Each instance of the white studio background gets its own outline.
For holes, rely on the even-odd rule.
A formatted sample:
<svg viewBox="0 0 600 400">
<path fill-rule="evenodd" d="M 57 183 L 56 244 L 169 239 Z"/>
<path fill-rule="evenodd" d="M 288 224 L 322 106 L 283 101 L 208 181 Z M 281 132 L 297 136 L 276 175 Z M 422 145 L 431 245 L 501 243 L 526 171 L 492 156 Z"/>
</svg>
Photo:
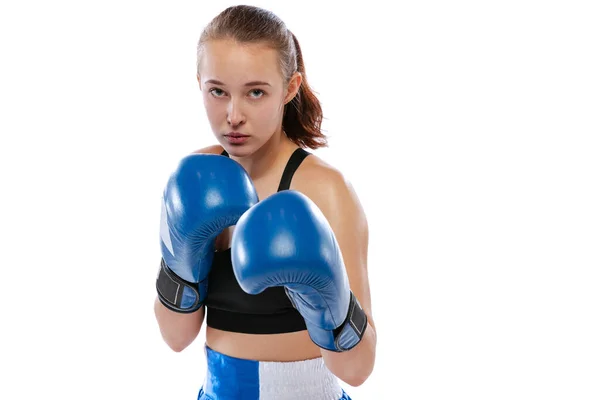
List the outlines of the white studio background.
<svg viewBox="0 0 600 400">
<path fill-rule="evenodd" d="M 355 3 L 271 1 L 255 2 L 281 15 L 301 41 L 310 82 L 322 100 L 331 147 L 316 153 L 343 171 L 353 183 L 368 214 L 371 234 L 369 264 L 374 313 L 379 339 L 375 372 L 362 387 L 348 389 L 354 399 L 596 399 L 600 397 L 600 277 L 600 143 L 600 16 L 592 1 L 526 1 L 480 2 L 462 1 L 378 2 Z M 4 1 L 0 7 L 0 89 L 2 261 L 1 398 L 120 399 L 194 399 L 203 377 L 202 331 L 197 341 L 182 353 L 174 353 L 162 342 L 153 314 L 154 282 L 159 260 L 158 226 L 161 189 L 179 157 L 213 142 L 195 79 L 195 44 L 203 25 L 231 2 L 219 1 L 59 1 Z"/>
</svg>

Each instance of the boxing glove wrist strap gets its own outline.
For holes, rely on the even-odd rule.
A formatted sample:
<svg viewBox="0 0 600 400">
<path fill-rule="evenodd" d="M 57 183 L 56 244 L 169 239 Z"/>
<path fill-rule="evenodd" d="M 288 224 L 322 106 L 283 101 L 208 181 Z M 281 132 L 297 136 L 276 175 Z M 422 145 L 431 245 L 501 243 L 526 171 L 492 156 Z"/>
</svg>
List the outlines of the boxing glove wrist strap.
<svg viewBox="0 0 600 400">
<path fill-rule="evenodd" d="M 345 320 L 339 327 L 334 330 L 334 343 L 338 352 L 348 351 L 357 345 L 361 340 L 367 328 L 368 321 L 365 313 L 357 299 L 351 291 L 350 294 L 350 306 Z"/>
<path fill-rule="evenodd" d="M 202 306 L 201 295 L 198 289 L 202 287 L 202 283 L 192 283 L 184 280 L 171 271 L 171 270 L 162 258 L 158 275 L 156 281 L 156 288 L 158 293 L 158 297 L 162 304 L 173 311 L 181 313 L 190 313 L 196 311 Z"/>
</svg>

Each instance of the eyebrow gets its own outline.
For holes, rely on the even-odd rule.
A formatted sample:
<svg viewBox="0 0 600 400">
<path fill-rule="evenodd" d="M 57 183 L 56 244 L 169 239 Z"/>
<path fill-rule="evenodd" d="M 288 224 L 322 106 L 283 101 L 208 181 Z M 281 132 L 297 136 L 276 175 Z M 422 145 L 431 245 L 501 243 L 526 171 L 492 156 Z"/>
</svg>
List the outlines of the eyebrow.
<svg viewBox="0 0 600 400">
<path fill-rule="evenodd" d="M 249 82 L 248 82 L 243 86 L 272 86 L 268 83 L 263 81 L 253 81 Z M 213 84 L 225 86 L 225 84 L 220 81 L 212 79 L 205 81 L 205 84 Z"/>
</svg>

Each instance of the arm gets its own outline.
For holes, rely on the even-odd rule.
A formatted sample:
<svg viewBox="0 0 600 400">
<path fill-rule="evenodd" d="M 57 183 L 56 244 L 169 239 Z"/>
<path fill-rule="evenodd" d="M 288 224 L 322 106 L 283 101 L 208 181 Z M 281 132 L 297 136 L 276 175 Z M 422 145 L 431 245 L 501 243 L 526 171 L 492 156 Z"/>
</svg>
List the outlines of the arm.
<svg viewBox="0 0 600 400">
<path fill-rule="evenodd" d="M 192 313 L 183 313 L 175 312 L 163 305 L 157 296 L 154 302 L 154 314 L 160 330 L 161 335 L 166 344 L 175 352 L 181 352 L 193 342 L 201 330 L 205 315 L 205 308 L 203 307 Z M 222 147 L 216 145 L 203 148 L 193 151 L 193 153 L 200 154 L 218 154 L 222 151 Z"/>
<path fill-rule="evenodd" d="M 236 277 L 242 289 L 250 294 L 257 294 L 269 287 L 283 286 L 292 304 L 305 320 L 310 338 L 321 350 L 326 365 L 337 377 L 351 385 L 358 386 L 366 380 L 372 371 L 375 357 L 375 331 L 372 319 L 366 268 L 367 244 L 367 230 L 366 219 L 354 193 L 337 172 L 319 166 L 310 177 L 305 175 L 296 189 L 273 194 L 250 209 L 238 222 L 232 238 L 232 263 Z"/>
<path fill-rule="evenodd" d="M 192 343 L 198 335 L 204 319 L 204 303 L 208 290 L 208 278 L 212 265 L 215 240 L 225 228 L 235 224 L 241 215 L 259 200 L 249 177 L 239 164 L 228 158 L 213 154 L 197 154 L 198 152 L 183 158 L 170 177 L 164 190 L 161 211 L 160 238 L 162 259 L 156 282 L 157 296 L 154 306 L 155 315 L 163 338 L 172 350 L 180 352 Z"/>
<path fill-rule="evenodd" d="M 168 346 L 175 352 L 181 352 L 193 342 L 197 336 L 201 328 L 205 314 L 205 308 L 203 307 L 196 311 L 188 314 L 175 312 L 170 310 L 162 304 L 158 298 L 155 299 L 154 308 L 155 316 L 163 339 Z"/>
<path fill-rule="evenodd" d="M 332 352 L 321 348 L 322 355 L 326 365 L 337 377 L 352 386 L 358 386 L 365 382 L 370 375 L 374 367 L 376 352 L 376 330 L 372 316 L 367 264 L 368 246 L 368 224 L 364 211 L 356 194 L 350 184 L 345 181 L 341 174 L 332 171 L 328 174 L 320 175 L 328 181 L 328 190 L 322 190 L 311 195 L 329 222 L 334 232 L 342 253 L 351 289 L 361 305 L 367 317 L 368 325 L 361 342 L 352 349 L 344 352 Z"/>
</svg>

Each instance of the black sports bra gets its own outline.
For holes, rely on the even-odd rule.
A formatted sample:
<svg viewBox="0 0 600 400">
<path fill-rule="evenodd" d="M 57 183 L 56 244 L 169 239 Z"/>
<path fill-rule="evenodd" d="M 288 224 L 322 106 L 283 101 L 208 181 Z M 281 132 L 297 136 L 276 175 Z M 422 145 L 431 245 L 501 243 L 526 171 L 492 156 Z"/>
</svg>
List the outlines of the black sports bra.
<svg viewBox="0 0 600 400">
<path fill-rule="evenodd" d="M 206 310 L 206 325 L 214 328 L 227 331 L 256 334 L 270 334 L 301 331 L 306 329 L 305 321 L 298 311 L 293 307 L 283 287 L 272 287 L 256 295 L 251 295 L 244 292 L 239 285 L 234 275 L 231 260 L 231 249 L 215 252 L 211 270 L 208 279 L 208 292 L 205 300 Z M 291 156 L 285 168 L 277 191 L 288 190 L 294 173 L 304 159 L 310 153 L 299 147 Z M 224 150 L 222 155 L 229 156 Z"/>
</svg>

